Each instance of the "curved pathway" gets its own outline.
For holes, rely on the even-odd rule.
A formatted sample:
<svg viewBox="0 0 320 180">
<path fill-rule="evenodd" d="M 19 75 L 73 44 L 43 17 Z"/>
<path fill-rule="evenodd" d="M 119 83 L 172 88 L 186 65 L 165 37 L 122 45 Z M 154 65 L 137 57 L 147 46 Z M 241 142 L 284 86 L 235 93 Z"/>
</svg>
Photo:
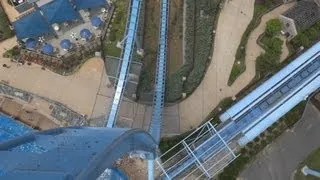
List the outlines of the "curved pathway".
<svg viewBox="0 0 320 180">
<path fill-rule="evenodd" d="M 218 104 L 223 98 L 235 96 L 241 89 L 247 86 L 254 76 L 255 74 L 255 60 L 263 50 L 256 42 L 257 38 L 265 31 L 265 23 L 270 19 L 277 18 L 282 13 L 294 5 L 292 3 L 283 5 L 277 8 L 263 16 L 260 24 L 250 35 L 246 50 L 246 71 L 236 80 L 232 86 L 227 85 L 228 80 L 234 61 L 235 54 L 243 33 L 253 16 L 254 4 L 254 0 L 234 0 L 226 2 L 220 15 L 216 32 L 214 48 L 214 52 L 212 57 L 212 61 L 207 71 L 203 80 L 200 85 L 191 96 L 179 104 L 180 124 L 180 131 L 183 132 L 200 124 L 203 120 Z M 285 59 L 287 51 L 285 51 L 284 55 L 280 58 Z"/>
</svg>

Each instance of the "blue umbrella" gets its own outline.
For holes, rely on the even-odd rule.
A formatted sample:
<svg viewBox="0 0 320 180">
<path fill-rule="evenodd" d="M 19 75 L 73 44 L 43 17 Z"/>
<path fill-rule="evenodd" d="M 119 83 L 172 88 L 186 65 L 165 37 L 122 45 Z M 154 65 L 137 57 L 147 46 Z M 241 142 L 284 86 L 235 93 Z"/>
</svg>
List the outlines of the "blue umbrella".
<svg viewBox="0 0 320 180">
<path fill-rule="evenodd" d="M 26 47 L 29 48 L 35 48 L 37 45 L 37 41 L 35 39 L 31 38 L 27 39 L 27 41 L 25 43 Z"/>
<path fill-rule="evenodd" d="M 91 18 L 91 24 L 96 27 L 98 27 L 102 24 L 102 20 L 97 16 L 95 16 Z"/>
<path fill-rule="evenodd" d="M 70 49 L 72 44 L 71 43 L 69 39 L 64 39 L 60 42 L 60 46 L 64 49 Z"/>
<path fill-rule="evenodd" d="M 88 40 L 92 37 L 92 33 L 87 29 L 83 29 L 80 31 L 80 35 L 82 39 L 83 38 L 87 40 Z"/>
<path fill-rule="evenodd" d="M 52 45 L 48 43 L 44 43 L 46 44 L 42 47 L 42 52 L 46 54 L 50 54 L 49 55 L 53 53 L 54 51 L 54 49 Z"/>
</svg>

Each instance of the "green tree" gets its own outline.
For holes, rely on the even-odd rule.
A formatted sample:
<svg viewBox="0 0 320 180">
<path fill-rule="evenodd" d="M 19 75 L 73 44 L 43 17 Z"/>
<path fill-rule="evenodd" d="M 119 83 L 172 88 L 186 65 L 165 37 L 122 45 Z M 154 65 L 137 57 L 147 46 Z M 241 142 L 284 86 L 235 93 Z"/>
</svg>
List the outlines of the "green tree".
<svg viewBox="0 0 320 180">
<path fill-rule="evenodd" d="M 278 34 L 281 30 L 281 24 L 279 20 L 280 19 L 273 19 L 269 20 L 266 24 L 266 34 L 269 36 L 274 36 Z"/>
<path fill-rule="evenodd" d="M 318 36 L 318 32 L 316 28 L 314 27 L 312 27 L 308 30 L 307 31 L 308 38 L 313 40 L 317 38 Z"/>
<path fill-rule="evenodd" d="M 301 43 L 302 46 L 307 47 L 308 47 L 311 43 L 307 35 L 303 33 L 301 33 L 299 37 L 299 39 Z"/>
</svg>

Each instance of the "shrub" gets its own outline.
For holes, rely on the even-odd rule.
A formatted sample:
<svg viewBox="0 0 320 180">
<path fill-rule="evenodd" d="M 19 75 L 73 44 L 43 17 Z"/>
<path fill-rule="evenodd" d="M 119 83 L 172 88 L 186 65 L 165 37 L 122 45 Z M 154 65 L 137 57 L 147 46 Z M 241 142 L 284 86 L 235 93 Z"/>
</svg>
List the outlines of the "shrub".
<svg viewBox="0 0 320 180">
<path fill-rule="evenodd" d="M 261 138 L 257 137 L 254 139 L 254 143 L 255 141 L 256 143 L 260 141 L 260 139 Z"/>
<path fill-rule="evenodd" d="M 268 135 L 266 138 L 267 142 L 270 143 L 272 142 L 274 138 L 273 135 Z"/>
<path fill-rule="evenodd" d="M 299 36 L 299 41 L 300 41 L 302 46 L 306 47 L 310 46 L 311 43 L 307 35 L 303 33 Z"/>
<path fill-rule="evenodd" d="M 279 19 L 273 19 L 269 20 L 266 24 L 266 29 L 265 31 L 268 36 L 274 36 L 280 33 L 281 29 L 281 24 Z"/>
<path fill-rule="evenodd" d="M 1 3 L 0 6 L 0 41 L 2 41 L 6 39 L 14 36 L 14 35 L 13 31 L 9 28 L 10 24 L 10 23 L 6 14 L 2 8 Z"/>
<path fill-rule="evenodd" d="M 6 51 L 3 55 L 3 57 L 8 58 L 13 58 L 19 55 L 20 55 L 20 48 L 18 46 L 14 46 L 13 48 Z"/>
<path fill-rule="evenodd" d="M 267 141 L 266 140 L 262 140 L 261 143 L 262 148 L 263 148 L 267 145 Z"/>
</svg>

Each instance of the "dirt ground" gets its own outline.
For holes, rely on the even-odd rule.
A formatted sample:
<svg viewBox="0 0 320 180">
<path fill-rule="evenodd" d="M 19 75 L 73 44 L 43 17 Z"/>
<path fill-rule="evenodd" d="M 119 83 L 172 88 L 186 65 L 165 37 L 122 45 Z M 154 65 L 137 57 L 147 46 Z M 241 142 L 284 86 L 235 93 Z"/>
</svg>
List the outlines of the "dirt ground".
<svg viewBox="0 0 320 180">
<path fill-rule="evenodd" d="M 59 126 L 59 123 L 54 123 L 57 122 L 51 118 L 50 113 L 41 113 L 44 111 L 40 111 L 46 108 L 41 106 L 39 110 L 37 106 L 34 106 L 34 104 L 28 103 L 24 101 L 16 99 L 9 98 L 4 96 L 0 96 L 0 106 L 1 112 L 3 112 L 13 117 L 30 126 L 38 129 L 45 130 L 55 128 Z"/>
<path fill-rule="evenodd" d="M 68 76 L 62 76 L 47 70 L 42 70 L 40 65 L 33 64 L 30 66 L 26 65 L 20 66 L 6 58 L 2 58 L 1 54 L 0 60 L 0 64 L 7 64 L 11 68 L 0 68 L 0 80 L 8 82 L 10 85 L 24 90 L 62 103 L 68 106 L 77 112 L 91 116 L 103 73 L 104 71 L 104 64 L 101 58 L 93 58 L 89 60 L 81 67 L 79 71 L 72 75 Z M 16 45 L 16 40 L 13 38 L 0 43 L 0 54 Z"/>
<path fill-rule="evenodd" d="M 168 72 L 169 74 L 173 73 L 180 68 L 183 63 L 182 48 L 182 41 L 183 35 L 182 37 L 183 25 L 183 4 L 184 0 L 173 0 L 175 1 L 170 1 L 169 24 L 169 29 L 168 44 L 169 48 L 168 63 Z"/>
<path fill-rule="evenodd" d="M 191 96 L 179 104 L 180 122 L 180 131 L 183 132 L 188 130 L 192 127 L 196 127 L 218 104 L 223 99 L 227 97 L 233 97 L 251 81 L 255 74 L 255 60 L 263 50 L 256 42 L 260 34 L 264 33 L 266 21 L 278 17 L 283 12 L 293 6 L 293 3 L 283 5 L 263 16 L 261 23 L 250 35 L 246 50 L 246 70 L 235 82 L 231 87 L 227 85 L 228 80 L 234 61 L 235 54 L 241 39 L 242 35 L 253 16 L 254 4 L 254 0 L 228 0 L 225 4 L 219 17 L 217 30 L 216 31 L 214 50 L 211 63 L 201 84 Z M 281 60 L 285 59 L 289 51 L 285 48 L 281 57 Z"/>
<path fill-rule="evenodd" d="M 124 171 L 130 180 L 140 180 L 147 179 L 147 161 L 139 158 L 130 158 L 127 156 L 119 161 L 117 164 L 117 165 L 120 169 Z"/>
</svg>

